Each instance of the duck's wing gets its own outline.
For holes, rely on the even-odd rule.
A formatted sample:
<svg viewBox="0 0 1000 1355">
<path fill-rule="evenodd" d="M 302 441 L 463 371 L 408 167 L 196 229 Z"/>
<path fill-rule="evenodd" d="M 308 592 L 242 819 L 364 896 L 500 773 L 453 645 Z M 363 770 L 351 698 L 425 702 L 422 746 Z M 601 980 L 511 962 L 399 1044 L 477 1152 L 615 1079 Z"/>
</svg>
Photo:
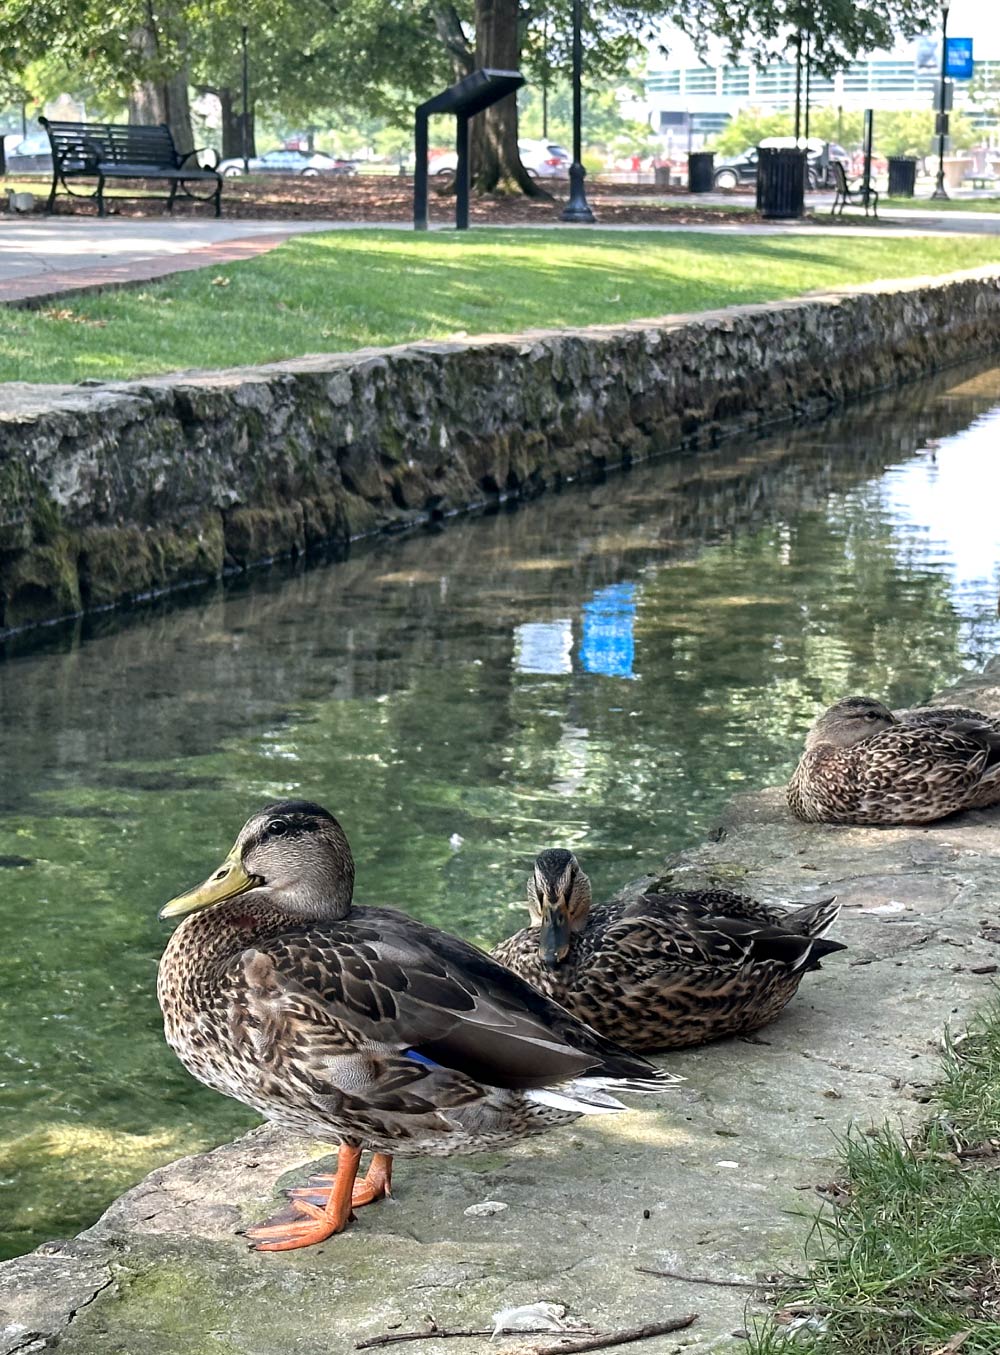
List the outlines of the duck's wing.
<svg viewBox="0 0 1000 1355">
<path fill-rule="evenodd" d="M 977 727 L 996 733 L 1000 732 L 1000 718 L 988 715 L 973 708 L 944 706 L 946 707 L 916 707 L 893 712 L 897 719 L 903 723 L 936 728 L 947 728 L 952 726 Z"/>
<path fill-rule="evenodd" d="M 988 770 L 1000 764 L 1000 736 L 977 721 L 961 719 L 944 726 L 931 723 L 900 723 L 842 752 L 864 808 L 866 797 L 871 795 L 881 804 L 918 802 L 922 799 L 938 803 L 954 799 L 956 808 L 960 807 L 963 797 L 976 787 Z"/>
<path fill-rule="evenodd" d="M 664 916 L 667 920 L 675 914 L 686 912 L 705 918 L 729 918 L 770 925 L 806 936 L 817 937 L 825 935 L 839 915 L 840 905 L 835 895 L 807 902 L 793 903 L 787 907 L 772 907 L 747 896 L 720 889 L 704 889 L 642 896 L 629 905 L 623 916 Z"/>
<path fill-rule="evenodd" d="M 621 1051 L 494 960 L 463 941 L 388 909 L 358 909 L 344 922 L 304 926 L 260 942 L 243 956 L 252 1021 L 286 1058 L 306 1049 L 311 1067 L 351 1050 L 363 1057 L 367 1049 L 393 1061 L 397 1077 L 417 1067 L 441 1067 L 488 1086 L 516 1089 L 542 1088 L 585 1074 L 618 1079 L 650 1080 L 657 1073 L 644 1059 Z M 254 990 L 261 995 L 253 1010 Z"/>
<path fill-rule="evenodd" d="M 680 910 L 690 912 L 700 916 L 732 916 L 765 923 L 781 924 L 782 911 L 760 903 L 751 897 L 723 889 L 706 888 L 694 890 L 676 890 L 666 889 L 642 896 L 628 903 L 622 912 L 623 916 L 650 916 L 662 912 L 668 916 Z"/>
<path fill-rule="evenodd" d="M 606 930 L 603 955 L 616 957 L 616 971 L 623 983 L 642 983 L 667 970 L 710 973 L 735 972 L 749 965 L 776 964 L 791 972 L 815 962 L 817 946 L 825 953 L 844 948 L 837 943 L 827 942 L 766 921 L 683 910 L 675 907 L 672 912 L 657 909 L 644 916 L 634 911 Z"/>
</svg>

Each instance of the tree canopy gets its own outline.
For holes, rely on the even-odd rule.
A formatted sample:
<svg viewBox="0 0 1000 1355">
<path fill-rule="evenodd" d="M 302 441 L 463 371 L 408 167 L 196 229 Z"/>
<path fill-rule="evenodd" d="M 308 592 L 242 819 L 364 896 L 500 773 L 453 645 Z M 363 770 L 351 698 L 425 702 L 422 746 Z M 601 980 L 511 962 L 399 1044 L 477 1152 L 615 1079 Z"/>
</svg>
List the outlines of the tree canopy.
<svg viewBox="0 0 1000 1355">
<path fill-rule="evenodd" d="M 533 85 L 561 86 L 569 68 L 571 0 L 154 0 L 6 0 L 0 32 L 0 82 L 47 99 L 64 89 L 90 95 L 88 102 L 104 111 L 121 110 L 140 84 L 177 85 L 218 95 L 223 106 L 224 134 L 230 141 L 240 90 L 240 29 L 246 23 L 249 35 L 251 104 L 291 124 L 317 125 L 322 110 L 336 110 L 338 115 L 407 127 L 415 104 L 478 64 L 519 65 Z M 702 52 L 720 40 L 732 58 L 764 63 L 786 57 L 800 30 L 808 33 L 814 69 L 830 73 L 861 53 L 938 27 L 939 0 L 881 0 L 878 5 L 836 0 L 597 0 L 584 7 L 587 83 L 595 92 L 622 78 L 632 60 L 656 41 L 668 22 L 688 33 Z M 482 188 L 507 180 L 529 189 L 517 158 L 517 110 L 512 100 L 487 114 L 475 143 Z"/>
</svg>

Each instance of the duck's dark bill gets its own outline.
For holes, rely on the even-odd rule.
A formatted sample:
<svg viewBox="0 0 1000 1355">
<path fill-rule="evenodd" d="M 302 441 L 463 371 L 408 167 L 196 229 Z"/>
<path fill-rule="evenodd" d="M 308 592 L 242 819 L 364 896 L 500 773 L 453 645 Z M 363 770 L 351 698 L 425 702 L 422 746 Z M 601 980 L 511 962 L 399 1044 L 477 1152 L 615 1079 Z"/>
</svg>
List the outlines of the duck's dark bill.
<svg viewBox="0 0 1000 1355">
<path fill-rule="evenodd" d="M 172 899 L 160 911 L 159 918 L 164 919 L 179 916 L 233 897 L 259 885 L 261 881 L 259 877 L 248 875 L 240 861 L 230 856 L 207 880 L 197 887 Z"/>
<path fill-rule="evenodd" d="M 542 907 L 542 919 L 539 934 L 539 947 L 543 963 L 551 968 L 564 959 L 569 952 L 571 941 L 571 930 L 568 911 L 564 905 L 545 902 Z"/>
</svg>

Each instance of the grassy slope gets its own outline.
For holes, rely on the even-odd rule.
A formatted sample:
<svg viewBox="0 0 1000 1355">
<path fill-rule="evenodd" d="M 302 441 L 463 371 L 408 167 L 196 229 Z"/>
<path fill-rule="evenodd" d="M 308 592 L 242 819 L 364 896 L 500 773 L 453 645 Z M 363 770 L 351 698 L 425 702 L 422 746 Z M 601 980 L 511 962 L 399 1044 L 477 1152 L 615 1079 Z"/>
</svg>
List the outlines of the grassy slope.
<svg viewBox="0 0 1000 1355">
<path fill-rule="evenodd" d="M 610 322 L 775 299 L 856 282 L 934 273 L 1000 260 L 1000 236 L 899 239 L 733 235 L 681 233 L 479 229 L 465 236 L 350 229 L 298 238 L 257 259 L 173 277 L 152 285 L 95 296 L 59 298 L 43 311 L 0 308 L 0 380 L 74 381 L 89 377 L 112 379 L 186 368 L 254 364 L 307 353 L 341 351 L 431 337 Z"/>
<path fill-rule="evenodd" d="M 931 1355 L 959 1350 L 962 1355 L 994 1355 L 1000 1348 L 1000 1098 L 1000 1003 L 983 1014 L 966 1039 L 946 1052 L 944 1082 L 934 1091 L 934 1115 L 908 1144 L 889 1126 L 873 1138 L 854 1136 L 845 1144 L 838 1204 L 819 1218 L 811 1241 L 815 1260 L 810 1283 L 786 1296 L 783 1317 L 806 1319 L 796 1332 L 790 1325 L 761 1326 L 749 1344 L 749 1355 Z"/>
</svg>

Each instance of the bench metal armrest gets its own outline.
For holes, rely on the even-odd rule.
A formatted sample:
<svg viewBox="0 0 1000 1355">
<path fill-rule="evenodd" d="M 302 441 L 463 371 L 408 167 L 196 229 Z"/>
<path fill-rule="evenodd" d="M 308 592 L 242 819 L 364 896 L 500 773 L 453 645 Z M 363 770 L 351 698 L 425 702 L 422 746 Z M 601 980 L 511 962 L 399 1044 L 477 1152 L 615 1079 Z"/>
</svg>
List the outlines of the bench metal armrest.
<svg viewBox="0 0 1000 1355">
<path fill-rule="evenodd" d="M 217 166 L 219 161 L 218 151 L 213 147 L 201 147 L 193 149 L 186 153 L 179 155 L 177 168 L 181 168 L 187 160 L 194 158 L 205 152 L 210 152 L 213 158 L 213 163 L 203 167 L 214 170 Z"/>
</svg>

